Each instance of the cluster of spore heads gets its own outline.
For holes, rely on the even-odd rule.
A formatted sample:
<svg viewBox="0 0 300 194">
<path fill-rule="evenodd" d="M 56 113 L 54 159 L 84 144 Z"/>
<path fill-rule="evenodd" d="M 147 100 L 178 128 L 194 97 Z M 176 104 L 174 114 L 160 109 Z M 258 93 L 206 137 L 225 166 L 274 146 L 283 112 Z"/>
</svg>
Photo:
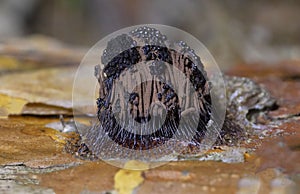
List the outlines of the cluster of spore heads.
<svg viewBox="0 0 300 194">
<path fill-rule="evenodd" d="M 145 26 L 144 27 L 140 27 L 133 30 L 129 33 L 130 35 L 131 36 L 140 40 L 142 40 L 145 45 L 152 45 L 161 46 L 165 46 L 165 42 L 167 39 L 168 38 L 164 35 L 158 30 L 157 29 Z"/>
<path fill-rule="evenodd" d="M 126 34 L 122 34 L 109 41 L 108 41 L 106 49 L 103 52 L 101 59 L 102 64 L 106 64 L 111 61 L 114 57 L 118 55 L 124 51 L 129 49 L 135 47 L 137 43 L 131 37 Z"/>
<path fill-rule="evenodd" d="M 110 99 L 114 80 L 118 78 L 124 70 L 130 69 L 136 64 L 142 61 L 142 57 L 145 61 L 152 61 L 149 66 L 151 75 L 159 76 L 166 70 L 166 64 L 175 65 L 177 59 L 171 56 L 175 55 L 184 59 L 184 72 L 189 78 L 196 92 L 198 93 L 198 97 L 204 99 L 206 106 L 200 116 L 202 120 L 198 126 L 200 132 L 206 131 L 205 126 L 210 118 L 210 111 L 211 101 L 209 93 L 202 96 L 203 92 L 208 90 L 207 77 L 200 59 L 193 50 L 189 48 L 187 44 L 182 41 L 173 44 L 180 50 L 171 49 L 166 46 L 166 36 L 161 34 L 161 32 L 153 28 L 147 27 L 139 27 L 128 34 L 124 34 L 120 35 L 110 40 L 101 58 L 101 62 L 105 65 L 103 70 L 104 78 L 98 81 L 104 83 L 105 96 L 101 96 L 97 99 L 98 111 L 98 118 L 101 124 L 103 130 L 105 130 L 109 137 L 120 145 L 132 149 L 149 149 L 154 146 L 162 143 L 171 138 L 177 129 L 180 118 L 181 111 L 178 102 L 178 97 L 172 87 L 171 83 L 164 82 L 163 78 L 161 79 L 162 85 L 162 92 L 157 93 L 157 99 L 163 102 L 167 108 L 167 113 L 165 123 L 154 133 L 142 136 L 129 132 L 117 122 L 113 114 Z M 133 100 L 140 96 L 136 93 L 132 93 L 127 103 L 140 103 Z M 141 46 L 137 46 L 137 42 L 144 44 Z M 152 93 L 154 91 L 146 91 Z"/>
</svg>

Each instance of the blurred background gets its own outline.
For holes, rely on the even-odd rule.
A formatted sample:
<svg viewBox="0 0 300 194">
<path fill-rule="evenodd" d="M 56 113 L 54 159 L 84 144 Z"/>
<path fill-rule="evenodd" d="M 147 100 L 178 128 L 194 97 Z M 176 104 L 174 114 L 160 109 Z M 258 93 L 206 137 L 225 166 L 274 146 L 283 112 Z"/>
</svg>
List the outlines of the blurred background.
<svg viewBox="0 0 300 194">
<path fill-rule="evenodd" d="M 0 41 L 4 42 L 17 37 L 30 37 L 37 34 L 52 38 L 76 47 L 89 48 L 99 40 L 108 34 L 122 28 L 133 25 L 148 23 L 164 24 L 180 28 L 190 33 L 203 42 L 213 55 L 221 68 L 225 69 L 233 65 L 241 63 L 252 63 L 263 62 L 269 64 L 287 60 L 300 60 L 300 1 L 292 0 L 280 1 L 282 0 L 258 1 L 234 0 L 215 1 L 187 0 L 98 0 L 0 0 Z"/>
</svg>

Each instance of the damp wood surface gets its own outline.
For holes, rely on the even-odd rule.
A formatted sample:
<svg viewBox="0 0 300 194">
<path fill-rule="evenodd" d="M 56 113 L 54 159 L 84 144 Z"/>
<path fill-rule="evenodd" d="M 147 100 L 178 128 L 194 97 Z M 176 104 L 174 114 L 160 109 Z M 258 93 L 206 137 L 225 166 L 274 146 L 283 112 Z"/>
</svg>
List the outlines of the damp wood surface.
<svg viewBox="0 0 300 194">
<path fill-rule="evenodd" d="M 170 162 L 157 168 L 138 172 L 119 169 L 100 160 L 94 161 L 83 160 L 65 151 L 65 145 L 68 139 L 77 137 L 75 133 L 63 133 L 48 127 L 50 123 L 60 123 L 59 115 L 64 114 L 66 120 L 70 120 L 72 113 L 71 107 L 72 99 L 72 87 L 75 71 L 84 53 L 79 49 L 74 51 L 58 42 L 54 44 L 52 40 L 34 39 L 35 44 L 28 44 L 28 41 L 18 42 L 39 51 L 32 54 L 19 48 L 12 42 L 2 47 L 0 58 L 0 193 L 132 193 L 249 193 L 298 193 L 300 180 L 300 79 L 300 61 L 287 61 L 272 65 L 256 64 L 240 64 L 228 70 L 225 74 L 233 76 L 241 76 L 250 78 L 263 86 L 276 99 L 279 108 L 268 113 L 278 125 L 273 125 L 261 130 L 249 141 L 245 140 L 238 146 L 224 146 L 216 147 L 204 156 Z M 224 159 L 236 157 L 235 153 L 242 153 L 242 161 L 230 161 Z M 47 45 L 52 49 L 42 49 Z M 210 156 L 219 157 L 210 160 Z M 128 177 L 133 177 L 130 182 Z M 57 52 L 59 48 L 62 52 Z"/>
</svg>

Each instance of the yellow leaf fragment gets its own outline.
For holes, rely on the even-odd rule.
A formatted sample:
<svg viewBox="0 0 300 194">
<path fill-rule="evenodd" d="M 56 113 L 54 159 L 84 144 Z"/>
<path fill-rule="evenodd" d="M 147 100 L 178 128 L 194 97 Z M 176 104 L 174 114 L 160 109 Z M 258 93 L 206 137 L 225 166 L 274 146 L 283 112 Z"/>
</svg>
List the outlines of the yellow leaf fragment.
<svg viewBox="0 0 300 194">
<path fill-rule="evenodd" d="M 0 94 L 0 118 L 7 118 L 8 115 L 13 114 L 19 114 L 21 113 L 23 108 L 27 102 L 26 100 L 20 98 L 16 98 L 12 97 L 2 94 Z"/>
<path fill-rule="evenodd" d="M 130 169 L 147 169 L 147 164 L 137 161 L 130 161 L 125 164 L 124 169 L 119 170 L 115 175 L 114 180 L 114 187 L 116 191 L 120 194 L 132 194 L 134 189 L 141 184 L 144 180 L 143 176 L 142 178 L 142 172 L 144 171 L 138 170 L 127 170 Z"/>
<path fill-rule="evenodd" d="M 14 59 L 13 57 L 5 56 L 0 56 L 0 71 L 5 70 L 11 70 L 16 69 L 18 68 L 18 64 L 19 64 L 18 60 Z"/>
</svg>

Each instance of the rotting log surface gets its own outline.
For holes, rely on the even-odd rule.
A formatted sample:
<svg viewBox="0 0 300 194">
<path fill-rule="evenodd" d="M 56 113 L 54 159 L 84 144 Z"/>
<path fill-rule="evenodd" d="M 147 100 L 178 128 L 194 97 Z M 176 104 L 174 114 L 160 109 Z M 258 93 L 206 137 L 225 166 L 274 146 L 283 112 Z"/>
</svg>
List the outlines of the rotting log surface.
<svg viewBox="0 0 300 194">
<path fill-rule="evenodd" d="M 248 65 L 238 65 L 226 73 L 232 75 L 248 77 L 259 83 L 268 90 L 277 101 L 278 109 L 270 112 L 268 116 L 273 119 L 272 123 L 277 123 L 276 127 L 272 126 L 261 131 L 249 142 L 245 141 L 240 146 L 254 151 L 243 155 L 245 162 L 231 163 L 212 161 L 187 161 L 171 162 L 161 167 L 142 172 L 143 183 L 135 189 L 137 193 L 228 193 L 252 191 L 258 189 L 259 193 L 280 192 L 292 190 L 299 185 L 299 165 L 300 161 L 299 150 L 300 143 L 299 139 L 300 121 L 300 62 L 290 61 L 267 67 L 262 64 Z M 6 192 L 13 193 L 19 191 L 23 192 L 62 193 L 100 192 L 114 190 L 114 176 L 120 170 L 101 161 L 87 161 L 76 158 L 64 151 L 64 145 L 67 139 L 76 138 L 71 134 L 67 135 L 45 127 L 46 124 L 59 121 L 58 117 L 49 116 L 45 113 L 43 117 L 21 115 L 0 119 L 0 192 Z M 211 153 L 221 153 L 231 148 L 219 146 L 213 149 L 205 156 L 209 158 Z M 237 147 L 232 147 L 230 153 L 235 153 Z M 12 78 L 19 74 L 11 73 Z M 264 123 L 264 118 L 259 118 Z"/>
</svg>

